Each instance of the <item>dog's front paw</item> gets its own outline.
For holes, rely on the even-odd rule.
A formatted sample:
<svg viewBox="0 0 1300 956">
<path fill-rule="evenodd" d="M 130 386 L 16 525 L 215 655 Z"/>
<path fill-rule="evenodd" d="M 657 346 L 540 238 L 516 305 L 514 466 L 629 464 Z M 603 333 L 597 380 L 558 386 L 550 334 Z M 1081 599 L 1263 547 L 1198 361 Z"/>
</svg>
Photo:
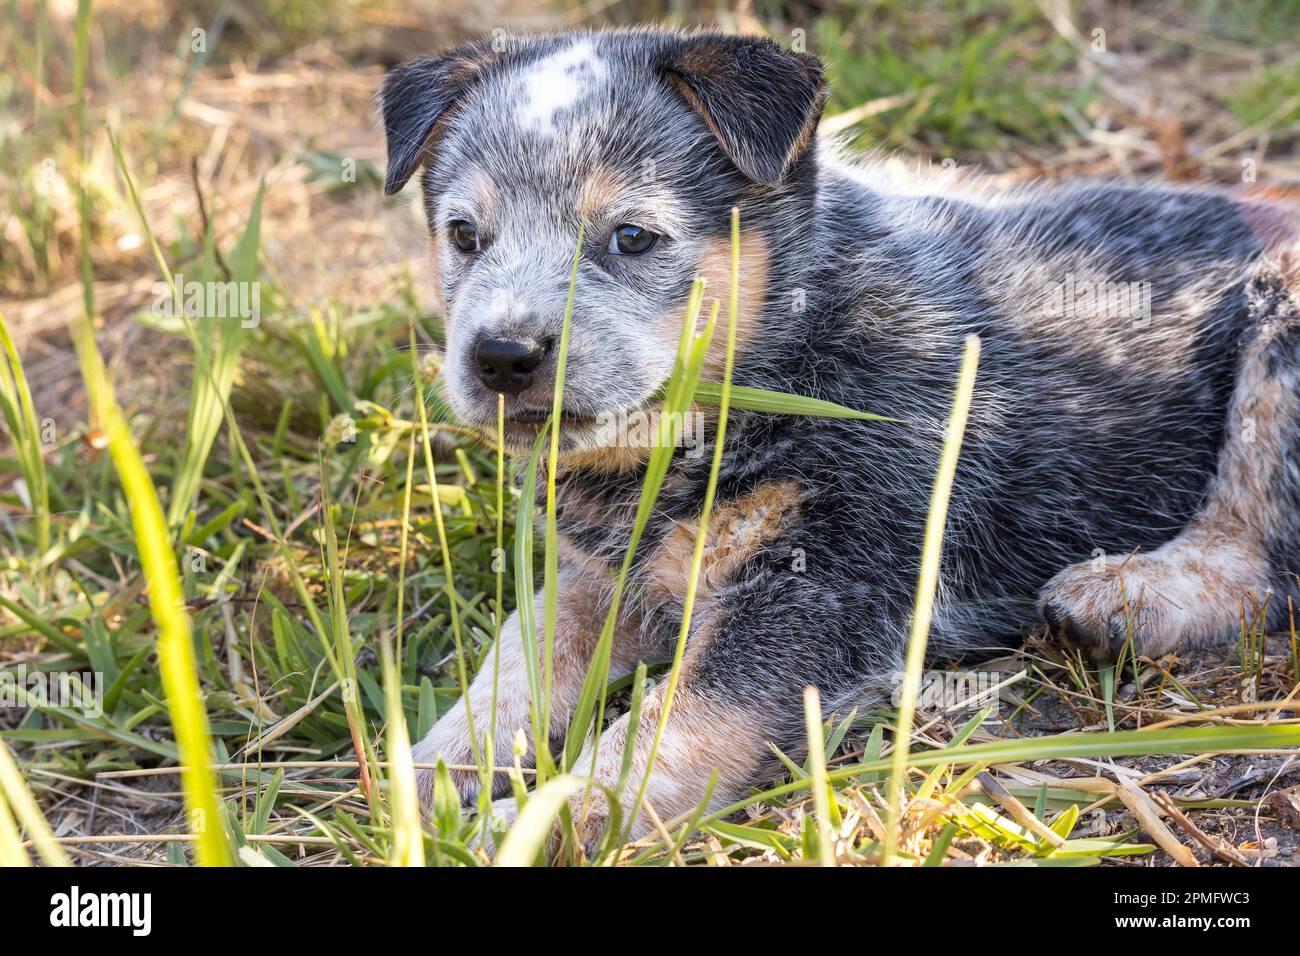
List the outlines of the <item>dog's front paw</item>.
<svg viewBox="0 0 1300 956">
<path fill-rule="evenodd" d="M 432 806 L 437 762 L 440 758 L 447 767 L 461 806 L 471 806 L 476 803 L 481 784 L 463 707 L 459 706 L 445 714 L 425 737 L 413 747 L 412 754 L 416 769 L 417 790 L 421 804 L 427 808 Z"/>
<path fill-rule="evenodd" d="M 1086 562 L 1069 567 L 1050 580 L 1040 593 L 1039 610 L 1053 636 L 1079 646 L 1096 659 L 1116 659 L 1131 637 L 1134 652 L 1141 656 L 1158 657 L 1175 649 L 1184 637 L 1181 609 L 1162 588 L 1169 574 L 1156 557 L 1132 556 L 1120 563 Z"/>
<path fill-rule="evenodd" d="M 569 810 L 581 851 L 580 859 L 591 860 L 598 851 L 607 818 L 603 798 L 589 802 L 585 817 L 582 813 L 582 790 L 569 799 Z M 519 816 L 519 808 L 515 797 L 504 797 L 491 802 L 485 828 L 480 824 L 476 829 L 470 845 L 493 855 L 498 851 Z M 558 817 L 553 822 L 545 845 L 546 857 L 552 862 L 567 858 L 566 849 L 568 831 Z"/>
<path fill-rule="evenodd" d="M 569 798 L 569 808 L 574 827 L 574 835 L 585 859 L 590 860 L 595 858 L 598 853 L 609 817 L 609 810 L 607 797 L 599 787 L 592 787 L 589 791 L 585 787 Z"/>
<path fill-rule="evenodd" d="M 576 862 L 592 861 L 599 854 L 609 816 L 606 798 L 599 789 L 592 789 L 588 795 L 585 785 L 568 798 L 568 808 L 572 829 L 565 825 L 558 814 L 551 823 L 545 846 L 546 858 L 553 863 L 560 861 L 575 862 L 571 839 L 576 839 Z M 488 833 L 499 850 L 498 835 L 503 836 L 514 825 L 519 814 L 518 804 L 513 797 L 494 800 L 491 805 L 488 827 Z M 534 799 L 536 794 L 530 794 L 529 798 Z"/>
<path fill-rule="evenodd" d="M 518 816 L 518 803 L 514 797 L 505 797 L 494 800 L 489 806 L 486 827 L 482 826 L 481 820 L 470 842 L 471 847 L 482 849 L 491 856 L 500 848 L 506 834 L 513 826 Z"/>
</svg>

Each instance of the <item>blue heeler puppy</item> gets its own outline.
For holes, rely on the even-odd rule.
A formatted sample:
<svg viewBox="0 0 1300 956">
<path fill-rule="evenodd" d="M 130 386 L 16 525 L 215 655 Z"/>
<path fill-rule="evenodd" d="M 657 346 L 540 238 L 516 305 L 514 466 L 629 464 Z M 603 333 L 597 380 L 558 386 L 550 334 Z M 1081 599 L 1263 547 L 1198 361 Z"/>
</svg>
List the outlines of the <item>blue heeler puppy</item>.
<svg viewBox="0 0 1300 956">
<path fill-rule="evenodd" d="M 743 221 L 737 383 L 818 397 L 906 421 L 884 424 L 736 412 L 731 421 L 685 663 L 647 799 L 664 820 L 693 807 L 717 771 L 714 805 L 741 797 L 770 770 L 768 741 L 798 750 L 802 688 L 816 684 L 828 710 L 877 696 L 899 670 L 915 585 L 922 529 L 964 336 L 979 333 L 984 353 L 949 519 L 931 646 L 945 656 L 1016 641 L 1043 619 L 1056 634 L 1106 657 L 1131 633 L 1138 653 L 1153 656 L 1235 635 L 1241 611 L 1285 612 L 1300 566 L 1300 257 L 1292 213 L 1214 189 L 1084 183 L 1000 191 L 952 172 L 900 175 L 891 163 L 848 160 L 814 137 L 827 92 L 820 62 L 761 39 L 640 29 L 479 43 L 399 66 L 381 91 L 389 158 L 386 192 L 398 192 L 419 168 L 447 334 L 445 371 L 448 399 L 463 421 L 494 434 L 498 393 L 503 393 L 512 448 L 528 449 L 550 409 L 556 351 L 579 224 L 585 221 L 568 358 L 558 488 L 563 546 L 551 726 L 563 729 L 574 705 L 627 541 L 648 448 L 610 435 L 608 415 L 653 414 L 654 396 L 669 375 L 693 277 L 724 300 L 729 286 L 729 210 L 739 207 Z M 612 658 L 612 677 L 667 654 L 677 632 L 710 455 L 677 455 L 640 551 Z M 500 669 L 496 754 L 507 755 L 518 729 L 530 727 L 520 626 L 511 618 L 495 651 Z M 416 749 L 417 760 L 473 763 L 464 710 L 453 707 Z M 589 754 L 578 770 L 613 785 L 625 756 L 626 717 L 605 733 L 594 768 Z M 641 779 L 664 686 L 649 694 L 631 759 L 632 779 Z M 468 691 L 477 729 L 488 728 L 493 659 Z M 705 377 L 720 377 L 723 336 L 717 336 Z M 474 797 L 476 774 L 455 773 L 464 798 Z M 584 825 L 599 832 L 601 808 Z"/>
</svg>

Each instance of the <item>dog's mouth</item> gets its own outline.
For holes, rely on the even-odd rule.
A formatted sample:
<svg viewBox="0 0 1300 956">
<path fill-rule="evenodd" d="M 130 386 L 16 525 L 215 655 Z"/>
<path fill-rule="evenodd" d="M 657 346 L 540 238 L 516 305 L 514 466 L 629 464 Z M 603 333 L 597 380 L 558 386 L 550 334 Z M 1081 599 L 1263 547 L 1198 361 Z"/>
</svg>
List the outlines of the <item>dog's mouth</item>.
<svg viewBox="0 0 1300 956">
<path fill-rule="evenodd" d="M 627 432 L 635 436 L 657 432 L 654 409 L 643 401 L 626 408 L 595 411 L 565 408 L 559 414 L 559 438 L 561 454 L 566 454 L 604 449 L 614 450 L 627 445 L 629 441 L 644 442 L 644 436 L 629 440 Z M 527 454 L 552 417 L 552 409 L 517 405 L 513 408 L 508 405 L 505 410 L 503 436 L 507 446 L 516 454 Z M 488 440 L 495 440 L 496 422 L 480 426 Z"/>
<path fill-rule="evenodd" d="M 654 442 L 659 430 L 658 415 L 662 403 L 655 392 L 624 403 L 596 402 L 575 391 L 574 395 L 565 395 L 558 418 L 558 438 L 562 454 L 608 449 L 635 448 Z M 501 438 L 512 455 L 528 455 L 552 418 L 553 406 L 544 396 L 530 401 L 523 396 L 507 396 L 502 409 Z M 473 415 L 461 418 L 487 443 L 496 444 L 498 431 L 497 401 L 478 404 Z"/>
<path fill-rule="evenodd" d="M 552 415 L 552 408 L 539 409 L 525 408 L 507 412 L 506 416 L 507 423 L 514 423 L 534 425 L 543 425 Z M 562 426 L 566 424 L 574 424 L 593 423 L 597 417 L 571 411 L 566 409 L 561 411 L 560 418 Z"/>
<path fill-rule="evenodd" d="M 552 416 L 552 408 L 521 408 L 512 410 L 506 409 L 505 422 L 508 429 L 511 425 L 535 430 L 541 428 Z M 561 430 L 594 426 L 599 423 L 599 416 L 563 409 L 560 413 L 559 419 Z"/>
<path fill-rule="evenodd" d="M 503 438 L 512 452 L 526 454 L 532 447 L 538 435 L 544 432 L 552 414 L 552 408 L 511 407 L 506 406 L 503 423 Z M 559 414 L 559 434 L 562 450 L 569 451 L 578 450 L 599 442 L 596 437 L 602 433 L 602 417 L 596 414 L 564 409 Z M 486 437 L 494 441 L 497 427 L 495 420 L 480 427 Z"/>
</svg>

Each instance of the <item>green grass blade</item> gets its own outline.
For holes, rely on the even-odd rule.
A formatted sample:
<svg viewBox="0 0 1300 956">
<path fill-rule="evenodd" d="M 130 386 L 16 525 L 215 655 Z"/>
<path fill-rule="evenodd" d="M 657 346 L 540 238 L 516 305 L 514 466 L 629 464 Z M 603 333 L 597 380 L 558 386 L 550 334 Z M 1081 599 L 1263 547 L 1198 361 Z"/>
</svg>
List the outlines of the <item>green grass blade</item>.
<svg viewBox="0 0 1300 956">
<path fill-rule="evenodd" d="M 629 717 L 624 751 L 619 774 L 615 790 L 616 802 L 621 802 L 635 754 L 635 740 L 639 729 L 646 688 L 647 667 L 644 661 L 640 661 L 634 674 L 628 713 Z"/>
<path fill-rule="evenodd" d="M 180 526 L 198 491 L 203 469 L 219 431 L 238 367 L 238 359 L 249 330 L 240 317 L 207 316 L 206 311 L 200 317 L 197 330 L 188 320 L 182 323 L 190 337 L 195 354 L 196 374 L 193 381 L 184 449 L 176 471 L 168 513 L 169 526 L 176 528 Z M 265 187 L 264 180 L 256 193 L 244 230 L 230 258 L 231 270 L 230 281 L 234 283 L 254 283 L 257 279 L 261 216 Z M 149 221 L 116 136 L 109 130 L 109 138 L 116 166 L 149 247 L 175 299 L 184 301 L 184 290 L 179 290 Z M 204 240 L 210 245 L 215 240 L 210 231 Z"/>
<path fill-rule="evenodd" d="M 818 862 L 825 866 L 834 866 L 833 837 L 830 808 L 829 783 L 827 778 L 826 745 L 823 730 L 820 697 L 816 688 L 811 686 L 804 689 L 804 704 L 807 741 L 809 752 L 809 767 L 816 820 L 816 827 Z"/>
<path fill-rule="evenodd" d="M 308 589 L 285 537 L 258 470 L 222 390 L 214 386 L 211 393 L 218 396 L 229 434 L 246 475 L 251 482 L 263 514 L 297 595 L 336 677 L 342 681 L 345 676 L 342 665 L 337 659 L 312 595 Z M 89 206 L 82 189 L 82 272 L 85 313 L 88 317 L 94 313 L 93 277 L 90 267 L 88 239 L 89 229 Z M 83 375 L 90 374 L 86 380 L 91 409 L 97 408 L 107 387 L 103 379 L 102 361 L 88 362 L 82 361 Z M 87 337 L 88 324 L 73 323 L 73 339 L 79 356 L 94 348 L 93 334 Z M 83 0 L 78 15 L 78 51 L 81 56 L 87 41 L 90 4 Z M 197 350 L 202 348 L 200 336 L 183 310 L 179 317 L 186 334 Z M 174 279 L 155 242 L 154 249 L 155 257 L 169 284 L 174 286 Z M 207 363 L 200 363 L 195 369 L 212 383 L 212 370 Z M 254 249 L 250 242 L 241 244 L 241 249 Z M 81 20 L 83 12 L 88 20 L 84 27 Z M 137 207 L 137 214 L 143 216 L 142 207 Z"/>
<path fill-rule="evenodd" d="M 406 572 L 409 548 L 410 521 L 415 457 L 415 434 L 413 430 L 408 436 L 406 455 L 406 467 L 402 493 L 402 511 L 399 547 L 398 572 L 394 636 L 395 644 L 394 656 L 400 669 L 404 645 Z"/>
<path fill-rule="evenodd" d="M 888 785 L 888 817 L 881 863 L 888 865 L 894 856 L 901 817 L 904 778 L 908 760 L 912 725 L 939 575 L 943 533 L 946 525 L 947 511 L 965 427 L 973 394 L 980 347 L 978 336 L 967 336 L 965 349 L 927 517 L 911 630 L 904 668 L 903 686 L 898 712 L 897 737 L 892 755 Z"/>
<path fill-rule="evenodd" d="M 956 823 L 950 822 L 945 825 L 943 829 L 933 842 L 932 846 L 923 863 L 923 867 L 936 867 L 941 866 L 949 847 L 959 828 Z"/>
<path fill-rule="evenodd" d="M 627 827 L 633 826 L 638 817 L 649 787 L 649 783 L 680 678 L 700 577 L 704 550 L 725 445 L 726 429 L 730 405 L 730 384 L 734 366 L 738 315 L 740 235 L 739 210 L 733 207 L 731 214 L 731 280 L 728 323 L 722 392 L 720 398 L 713 456 L 702 505 L 683 605 L 682 620 L 665 689 L 663 703 L 647 760 L 645 772 L 635 801 L 628 816 Z"/>
<path fill-rule="evenodd" d="M 541 457 L 552 424 L 549 420 L 537 437 L 522 481 L 520 505 L 516 520 L 514 560 L 517 608 L 524 654 L 525 673 L 530 695 L 530 717 L 534 740 L 542 739 L 541 679 L 536 630 L 534 578 L 533 567 L 536 483 Z M 540 784 L 549 774 L 551 761 L 545 749 L 534 748 Z"/>
<path fill-rule="evenodd" d="M 421 867 L 425 866 L 423 831 L 420 823 L 419 806 L 410 740 L 401 701 L 400 675 L 389 641 L 381 642 L 384 689 L 387 708 L 387 753 L 392 825 L 392 851 L 389 863 L 398 866 Z"/>
<path fill-rule="evenodd" d="M 211 741 L 198 680 L 190 627 L 174 553 L 156 490 L 113 396 L 93 333 L 93 268 L 89 254 L 90 212 L 83 167 L 79 179 L 81 221 L 80 248 L 84 314 L 73 326 L 74 343 L 86 385 L 92 422 L 104 435 L 130 510 L 136 545 L 148 591 L 149 610 L 158 630 L 158 659 L 168 707 L 183 765 L 181 780 L 192 829 L 199 833 L 195 855 L 203 865 L 231 865 L 232 858 L 221 821 L 216 777 L 210 766 Z M 80 157 L 85 163 L 85 83 L 91 4 L 83 0 L 78 7 L 74 83 L 77 92 Z"/>
<path fill-rule="evenodd" d="M 31 859 L 23 845 L 23 840 L 5 797 L 0 792 L 0 868 L 31 867 Z M 4 743 L 0 741 L 0 747 Z"/>
<path fill-rule="evenodd" d="M 516 821 L 510 829 L 494 859 L 494 865 L 500 867 L 527 867 L 533 865 L 553 831 L 555 821 L 571 796 L 584 786 L 583 781 L 566 773 L 551 779 L 531 795 Z"/>
<path fill-rule="evenodd" d="M 240 317 L 212 317 L 208 318 L 216 344 L 214 350 L 205 338 L 201 350 L 196 349 L 195 362 L 208 362 L 208 369 L 194 376 L 191 400 L 191 420 L 169 505 L 169 525 L 178 527 L 197 494 L 205 465 L 222 424 L 224 406 L 228 403 L 238 368 L 239 357 L 251 330 Z M 258 281 L 258 250 L 260 243 L 260 226 L 265 187 L 264 181 L 255 195 L 245 228 L 230 257 L 231 281 L 250 285 Z"/>
<path fill-rule="evenodd" d="M 158 497 L 142 458 L 115 403 L 105 391 L 97 416 L 129 505 L 136 545 L 148 590 L 150 612 L 158 631 L 158 657 L 167 703 L 183 765 L 181 778 L 192 829 L 199 834 L 196 853 L 200 865 L 225 866 L 232 862 L 219 813 L 217 781 L 210 764 L 211 740 L 198 679 L 191 629 L 170 536 Z M 82 358 L 95 364 L 100 360 L 97 348 Z M 102 368 L 87 371 L 86 378 L 103 378 Z"/>
<path fill-rule="evenodd" d="M 687 407 L 714 332 L 717 311 L 716 304 L 705 328 L 697 338 L 694 334 L 704 288 L 702 281 L 696 281 L 690 295 L 672 376 L 667 389 L 658 424 L 658 439 L 650 454 L 628 545 L 610 601 L 610 607 L 571 720 L 565 749 L 565 766 L 572 766 L 584 742 L 593 711 L 597 711 L 596 725 L 600 725 L 607 682 L 609 661 L 623 593 L 640 540 L 650 516 L 671 460 L 676 438 L 671 432 Z"/>
<path fill-rule="evenodd" d="M 733 384 L 729 388 L 731 406 L 740 409 L 767 413 L 838 419 L 849 419 L 901 423 L 900 419 L 864 412 L 824 400 L 792 394 Z M 695 390 L 695 400 L 701 404 L 717 406 L 721 404 L 724 387 L 723 383 L 700 381 Z"/>
<path fill-rule="evenodd" d="M 1099 668 L 1099 678 L 1102 689 L 1102 694 L 1107 722 L 1107 730 L 1115 731 L 1114 706 L 1115 678 L 1118 666 L 1106 664 Z"/>
<path fill-rule="evenodd" d="M 450 550 L 439 492 L 439 484 L 430 440 L 424 388 L 415 340 L 414 327 L 410 332 L 410 350 L 416 402 L 418 408 L 423 455 L 431 493 L 431 504 L 438 541 L 455 645 L 458 678 L 475 762 L 479 767 L 482 787 L 490 787 L 490 771 L 483 762 L 468 693 L 469 682 L 465 655 L 463 634 Z"/>
<path fill-rule="evenodd" d="M 66 866 L 70 865 L 62 848 L 56 841 L 34 798 L 24 782 L 20 771 L 4 742 L 0 739 L 0 861 L 27 861 L 27 853 L 17 841 L 18 834 L 14 825 L 14 817 L 25 828 L 43 863 L 52 866 Z"/>
<path fill-rule="evenodd" d="M 540 750 L 544 741 L 549 740 L 553 677 L 553 655 L 558 606 L 558 534 L 556 508 L 556 476 L 559 466 L 559 446 L 571 321 L 586 223 L 582 221 L 579 226 L 557 353 L 552 405 L 550 438 L 546 479 L 546 515 L 544 539 L 543 598 L 543 662 L 544 698 L 542 728 L 544 736 L 537 738 L 535 749 Z"/>
<path fill-rule="evenodd" d="M 43 558 L 50 549 L 50 507 L 48 478 L 43 457 L 40 429 L 32 396 L 21 359 L 11 337 L 4 316 L 0 313 L 0 347 L 4 351 L 0 358 L 0 410 L 3 414 L 27 489 L 37 533 L 37 560 Z"/>
<path fill-rule="evenodd" d="M 39 616 L 0 594 L 0 606 L 15 616 L 31 629 L 32 633 L 39 633 L 56 645 L 74 654 L 79 653 L 79 646 L 77 641 L 65 634 L 49 622 L 42 620 Z"/>
<path fill-rule="evenodd" d="M 505 396 L 498 393 L 497 412 L 496 476 L 495 489 L 495 547 L 493 553 L 493 565 L 495 573 L 495 599 L 492 623 L 493 645 L 499 649 L 493 656 L 491 704 L 491 714 L 485 750 L 485 767 L 495 768 L 497 756 L 495 744 L 497 731 L 497 712 L 500 672 L 500 659 L 499 647 L 504 619 L 504 576 L 505 570 L 504 529 L 505 445 L 504 433 L 505 423 Z M 484 792 L 485 799 L 491 799 L 491 790 Z"/>
<path fill-rule="evenodd" d="M 346 549 L 340 554 L 336 525 L 340 509 L 330 501 L 327 469 L 322 458 L 321 469 L 321 493 L 320 522 L 323 551 L 321 560 L 327 583 L 326 596 L 335 655 L 340 666 L 343 691 L 344 712 L 359 767 L 363 787 L 373 818 L 378 819 L 380 809 L 378 796 L 373 785 L 378 778 L 377 760 L 369 734 L 365 733 L 365 716 L 360 695 L 361 686 L 356 666 L 356 650 L 352 637 L 344 583 L 344 573 L 346 566 Z M 349 539 L 356 512 L 354 504 L 352 520 L 349 524 Z"/>
<path fill-rule="evenodd" d="M 1051 736 L 1001 740 L 910 754 L 908 760 L 909 765 L 923 769 L 943 764 L 966 765 L 1018 763 L 1079 757 L 1093 758 L 1246 752 L 1300 747 L 1300 725 L 1258 725 L 1185 727 L 1095 733 L 1073 732 Z M 754 803 L 769 801 L 808 789 L 809 779 L 802 779 L 777 786 L 712 812 L 701 821 L 700 826 L 706 826 Z M 845 766 L 827 772 L 832 783 L 845 782 L 892 769 L 892 756 Z"/>
</svg>

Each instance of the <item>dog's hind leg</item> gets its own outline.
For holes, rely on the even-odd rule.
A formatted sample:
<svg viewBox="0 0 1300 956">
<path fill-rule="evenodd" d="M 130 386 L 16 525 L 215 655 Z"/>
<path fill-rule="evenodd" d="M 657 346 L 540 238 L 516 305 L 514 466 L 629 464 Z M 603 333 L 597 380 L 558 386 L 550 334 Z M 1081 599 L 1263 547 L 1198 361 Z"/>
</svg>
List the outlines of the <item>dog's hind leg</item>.
<svg viewBox="0 0 1300 956">
<path fill-rule="evenodd" d="M 1287 597 L 1296 595 L 1296 573 L 1300 571 L 1300 249 L 1293 248 L 1257 265 L 1247 287 L 1248 328 L 1244 335 L 1239 368 L 1216 474 L 1199 512 L 1176 538 L 1148 553 L 1101 557 L 1069 567 L 1050 580 L 1040 594 L 1039 607 L 1052 632 L 1087 648 L 1097 657 L 1115 656 L 1130 635 L 1137 653 L 1150 656 L 1238 635 L 1242 614 L 1249 623 L 1267 603 L 1274 624 L 1286 614 Z"/>
</svg>

